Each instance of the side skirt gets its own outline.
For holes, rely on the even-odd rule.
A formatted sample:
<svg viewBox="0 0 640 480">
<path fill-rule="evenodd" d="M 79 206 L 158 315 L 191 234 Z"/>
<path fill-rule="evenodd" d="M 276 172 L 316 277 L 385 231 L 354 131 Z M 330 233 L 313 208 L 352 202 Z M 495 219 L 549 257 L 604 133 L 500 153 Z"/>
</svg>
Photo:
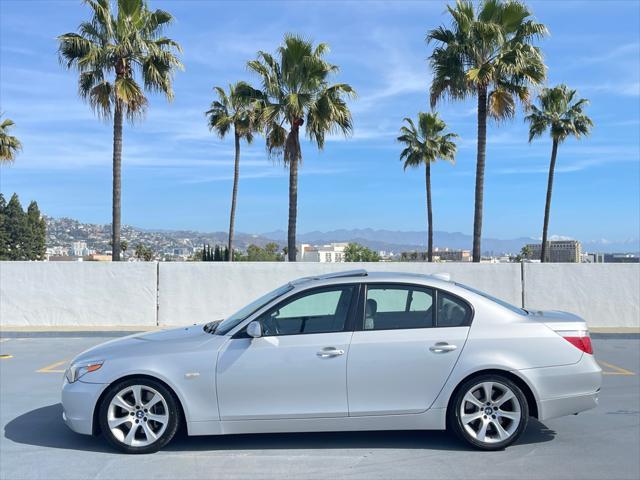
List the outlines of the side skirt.
<svg viewBox="0 0 640 480">
<path fill-rule="evenodd" d="M 408 430 L 444 430 L 446 426 L 446 409 L 431 409 L 419 414 L 329 418 L 297 419 L 275 419 L 189 422 L 187 426 L 189 435 L 211 435 L 261 433 L 312 432 L 341 431 Z"/>
</svg>

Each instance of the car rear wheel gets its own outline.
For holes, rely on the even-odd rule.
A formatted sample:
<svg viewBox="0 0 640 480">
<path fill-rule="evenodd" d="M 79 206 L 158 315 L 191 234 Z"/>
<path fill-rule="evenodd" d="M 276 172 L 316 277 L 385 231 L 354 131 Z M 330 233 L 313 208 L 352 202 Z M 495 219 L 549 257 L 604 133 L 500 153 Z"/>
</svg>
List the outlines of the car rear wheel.
<svg viewBox="0 0 640 480">
<path fill-rule="evenodd" d="M 100 405 L 99 420 L 101 431 L 110 444 L 118 449 L 127 453 L 151 453 L 155 452 L 167 444 L 174 436 L 178 427 L 179 419 L 179 412 L 176 400 L 171 392 L 159 382 L 145 378 L 126 380 L 113 385 L 109 388 Z"/>
<path fill-rule="evenodd" d="M 529 411 L 525 395 L 516 384 L 504 376 L 491 374 L 473 378 L 461 385 L 458 389 L 449 412 L 449 426 L 465 441 L 478 449 L 487 450 L 497 450 L 502 449 L 516 441 L 525 429 L 528 423 Z"/>
</svg>

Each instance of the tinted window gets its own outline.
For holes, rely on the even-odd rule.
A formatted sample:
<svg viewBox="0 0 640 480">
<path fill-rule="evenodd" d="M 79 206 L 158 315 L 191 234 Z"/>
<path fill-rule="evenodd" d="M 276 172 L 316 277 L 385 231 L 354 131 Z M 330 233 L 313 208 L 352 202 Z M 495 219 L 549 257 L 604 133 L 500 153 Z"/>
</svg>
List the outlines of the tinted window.
<svg viewBox="0 0 640 480">
<path fill-rule="evenodd" d="M 469 307 L 461 300 L 447 293 L 439 291 L 438 294 L 438 308 L 437 323 L 439 327 L 451 327 L 464 326 L 468 325 L 471 314 Z"/>
<path fill-rule="evenodd" d="M 344 330 L 348 315 L 354 288 L 353 286 L 342 286 L 330 288 L 317 289 L 285 301 L 264 314 L 258 319 L 262 324 L 264 335 L 269 336 L 316 333 L 336 332 Z"/>
<path fill-rule="evenodd" d="M 367 289 L 367 295 L 365 306 L 364 330 L 383 330 L 396 329 L 425 328 L 433 326 L 433 296 L 431 290 L 419 287 L 392 285 L 370 285 Z"/>
</svg>

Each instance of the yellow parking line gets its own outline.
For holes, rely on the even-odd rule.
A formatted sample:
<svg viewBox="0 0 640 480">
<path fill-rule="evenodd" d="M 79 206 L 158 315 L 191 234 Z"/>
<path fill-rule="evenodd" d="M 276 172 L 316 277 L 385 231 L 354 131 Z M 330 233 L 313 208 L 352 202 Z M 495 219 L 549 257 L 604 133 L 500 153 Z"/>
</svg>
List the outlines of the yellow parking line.
<svg viewBox="0 0 640 480">
<path fill-rule="evenodd" d="M 620 375 L 631 376 L 635 375 L 635 373 L 618 366 L 602 361 L 598 361 L 599 365 L 609 368 L 615 371 L 603 371 L 603 375 Z"/>
<path fill-rule="evenodd" d="M 56 367 L 58 367 L 62 365 L 67 363 L 67 360 L 64 360 L 57 362 L 42 368 L 36 371 L 38 373 L 63 373 L 66 371 L 64 370 L 56 369 Z"/>
<path fill-rule="evenodd" d="M 13 355 L 7 354 L 2 354 L 1 356 L 0 354 L 0 359 L 8 359 L 13 358 Z"/>
</svg>

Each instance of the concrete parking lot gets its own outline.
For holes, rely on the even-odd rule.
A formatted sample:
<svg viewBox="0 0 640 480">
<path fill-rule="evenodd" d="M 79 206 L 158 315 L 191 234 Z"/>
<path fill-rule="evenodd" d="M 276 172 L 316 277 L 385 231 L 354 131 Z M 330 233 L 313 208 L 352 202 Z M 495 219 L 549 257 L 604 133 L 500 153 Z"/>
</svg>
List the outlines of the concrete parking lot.
<svg viewBox="0 0 640 480">
<path fill-rule="evenodd" d="M 0 338 L 0 422 L 3 428 L 0 443 L 0 479 L 174 478 L 178 479 L 205 478 L 227 479 L 244 478 L 304 478 L 325 480 L 338 478 L 387 479 L 391 478 L 556 479 L 639 479 L 640 473 L 640 340 L 636 338 L 607 337 L 594 339 L 595 353 L 605 372 L 599 408 L 578 415 L 542 422 L 533 420 L 518 443 L 501 452 L 480 452 L 469 449 L 445 432 L 385 432 L 253 435 L 177 438 L 161 452 L 144 456 L 126 456 L 109 449 L 103 439 L 75 435 L 62 423 L 59 396 L 63 369 L 75 354 L 109 338 L 92 336 L 78 337 L 36 336 Z"/>
</svg>

